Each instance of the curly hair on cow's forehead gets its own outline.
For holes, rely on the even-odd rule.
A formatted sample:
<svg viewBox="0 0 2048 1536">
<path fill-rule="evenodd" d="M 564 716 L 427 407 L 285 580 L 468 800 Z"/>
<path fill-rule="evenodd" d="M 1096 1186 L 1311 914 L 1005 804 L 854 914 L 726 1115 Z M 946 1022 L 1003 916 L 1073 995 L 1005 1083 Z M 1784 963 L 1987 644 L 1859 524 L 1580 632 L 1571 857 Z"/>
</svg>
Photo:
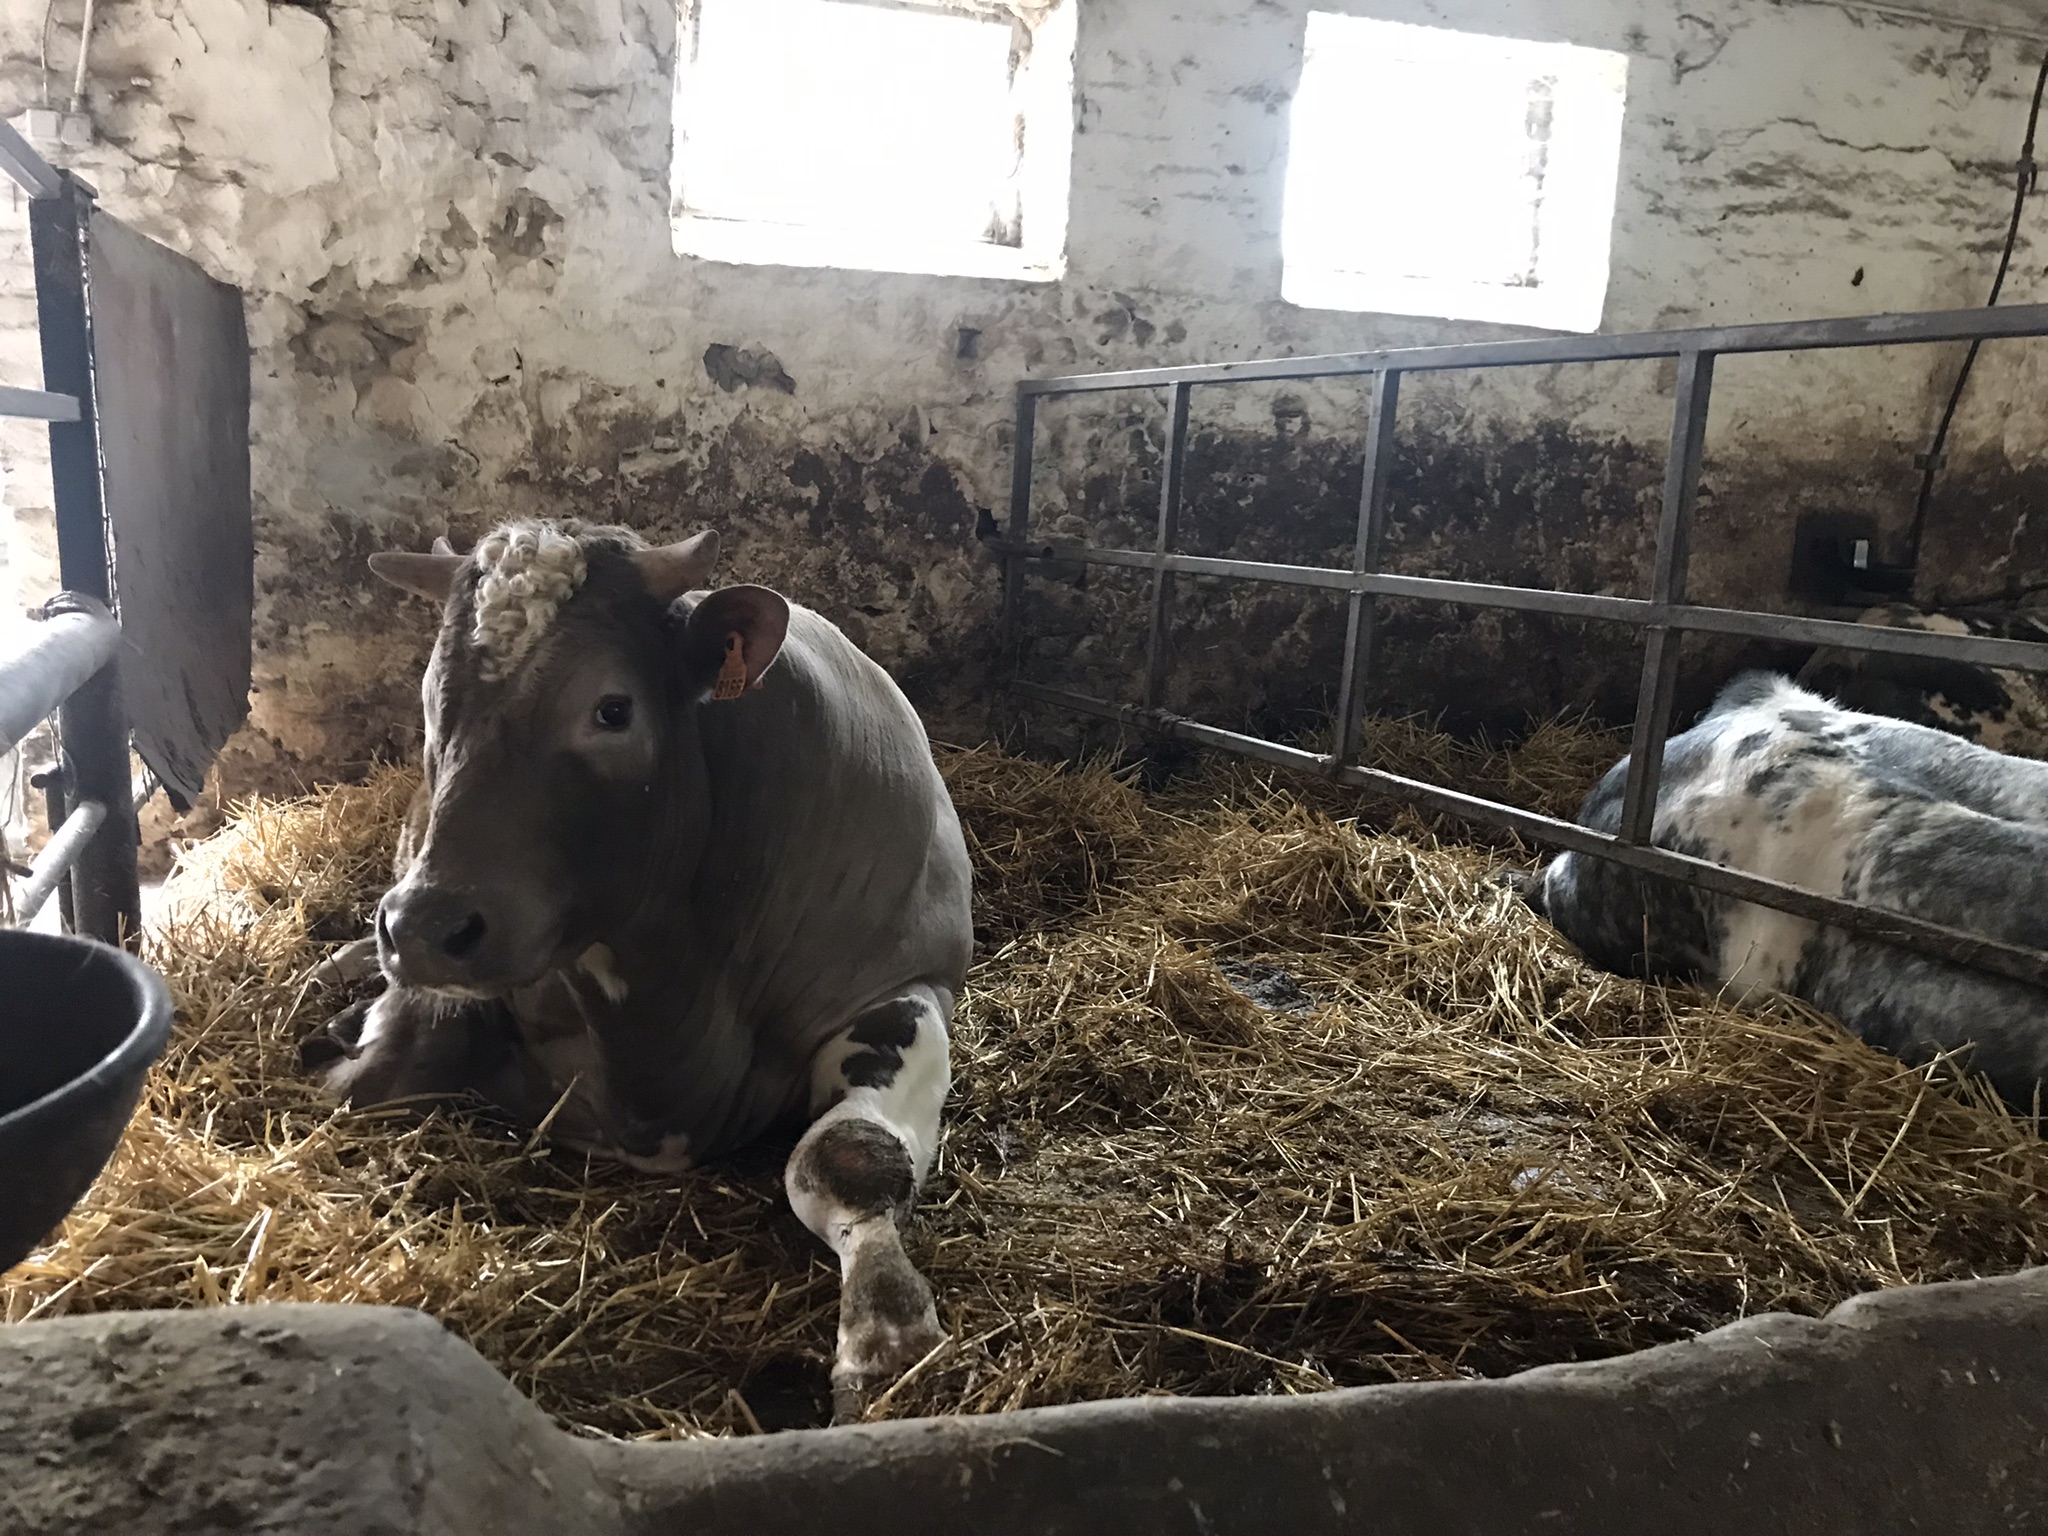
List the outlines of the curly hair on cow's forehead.
<svg viewBox="0 0 2048 1536">
<path fill-rule="evenodd" d="M 516 520 L 499 525 L 479 542 L 471 557 L 477 569 L 470 638 L 481 653 L 481 668 L 486 679 L 501 678 L 513 670 L 546 632 L 561 607 L 579 588 L 588 574 L 588 551 L 599 548 L 633 549 L 641 543 L 628 529 L 578 520 Z"/>
</svg>

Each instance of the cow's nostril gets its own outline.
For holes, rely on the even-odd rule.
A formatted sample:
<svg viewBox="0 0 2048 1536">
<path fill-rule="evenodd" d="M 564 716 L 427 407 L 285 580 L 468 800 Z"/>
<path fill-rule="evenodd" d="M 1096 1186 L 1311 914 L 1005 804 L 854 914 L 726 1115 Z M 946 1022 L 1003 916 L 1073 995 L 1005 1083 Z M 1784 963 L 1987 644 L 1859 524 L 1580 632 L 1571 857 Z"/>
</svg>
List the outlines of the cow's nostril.
<svg viewBox="0 0 2048 1536">
<path fill-rule="evenodd" d="M 377 936 L 382 949 L 388 953 L 396 948 L 395 940 L 392 934 L 387 913 L 384 904 L 380 903 L 376 909 L 375 922 Z"/>
<path fill-rule="evenodd" d="M 486 932 L 486 923 L 481 913 L 471 913 L 462 924 L 449 933 L 442 941 L 442 950 L 451 958 L 460 959 L 472 952 L 481 944 Z"/>
</svg>

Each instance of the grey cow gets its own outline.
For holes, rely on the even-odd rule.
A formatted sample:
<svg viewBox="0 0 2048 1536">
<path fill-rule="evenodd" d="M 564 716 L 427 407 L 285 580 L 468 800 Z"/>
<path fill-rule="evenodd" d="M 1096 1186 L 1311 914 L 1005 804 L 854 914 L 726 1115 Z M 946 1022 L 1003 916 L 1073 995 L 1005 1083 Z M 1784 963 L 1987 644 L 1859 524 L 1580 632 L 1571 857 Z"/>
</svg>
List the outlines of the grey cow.
<svg viewBox="0 0 2048 1536">
<path fill-rule="evenodd" d="M 1667 744 L 1654 821 L 1655 844 L 1771 878 L 2017 944 L 2048 949 L 2048 763 L 2009 757 L 1931 727 L 1851 711 L 1775 675 L 1752 672 L 1729 683 L 1702 721 Z M 2030 985 L 1967 969 L 1580 854 L 1566 853 L 1523 889 L 1526 898 L 1597 964 L 1614 971 L 1701 980 L 1736 995 L 1775 991 L 1807 999 L 1873 1044 L 1916 1062 L 1955 1049 L 2017 1106 L 2028 1108 L 2048 1071 L 2048 995 Z M 1592 791 L 1578 819 L 1599 831 L 1619 829 L 1626 758 Z"/>
<path fill-rule="evenodd" d="M 838 1255 L 844 1280 L 833 1395 L 842 1418 L 941 1338 L 930 1289 L 906 1257 L 896 1225 L 932 1163 L 949 1076 L 947 1028 L 971 956 L 970 871 L 960 827 L 918 718 L 887 675 L 826 620 L 757 585 L 701 591 L 718 552 L 715 533 L 652 549 L 621 528 L 526 522 L 499 527 L 466 558 L 448 551 L 373 556 L 377 574 L 444 607 L 424 687 L 424 781 L 401 844 L 399 877 L 378 906 L 375 945 L 390 985 L 372 1004 L 340 1017 L 307 1053 L 331 1089 L 359 1104 L 475 1093 L 565 1142 L 651 1169 L 672 1169 L 784 1129 L 802 1132 L 785 1172 L 794 1211 Z"/>
</svg>

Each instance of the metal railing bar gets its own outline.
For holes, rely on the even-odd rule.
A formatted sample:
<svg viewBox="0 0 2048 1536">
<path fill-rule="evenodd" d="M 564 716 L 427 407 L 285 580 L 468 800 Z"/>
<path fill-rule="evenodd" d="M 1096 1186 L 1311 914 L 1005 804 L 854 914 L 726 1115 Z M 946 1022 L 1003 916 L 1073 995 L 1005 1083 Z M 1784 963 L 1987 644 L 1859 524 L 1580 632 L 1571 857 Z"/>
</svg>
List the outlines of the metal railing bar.
<svg viewBox="0 0 2048 1536">
<path fill-rule="evenodd" d="M 1383 596 L 1543 613 L 1561 617 L 1828 646 L 1864 652 L 1927 657 L 2024 672 L 2048 672 L 2048 644 L 1973 635 L 1958 635 L 1841 621 L 1685 604 L 1665 606 L 1646 599 L 1525 588 L 1387 573 L 1356 574 L 1343 569 L 1180 555 L 1168 558 L 1167 567 L 1180 573 L 1346 592 L 1357 590 Z M 1155 568 L 1159 558 L 1152 552 L 1054 543 L 1021 545 L 1007 541 L 996 546 L 998 554 L 1027 561 Z"/>
<path fill-rule="evenodd" d="M 1162 562 L 1155 552 L 1121 548 L 1085 546 L 1060 542 L 1005 543 L 998 552 L 1030 562 L 1075 563 L 1155 569 L 1162 564 L 1176 572 L 1347 591 L 1356 585 L 1353 572 L 1339 568 L 1286 565 L 1182 554 L 1171 555 Z"/>
<path fill-rule="evenodd" d="M 1357 578 L 1378 572 L 1387 513 L 1387 493 L 1393 458 L 1400 380 L 1399 372 L 1383 371 L 1371 377 L 1369 426 L 1363 462 L 1358 524 L 1354 539 L 1353 576 Z M 1339 762 L 1353 762 L 1358 729 L 1371 670 L 1377 595 L 1353 584 L 1347 604 L 1346 633 L 1333 746 Z"/>
<path fill-rule="evenodd" d="M 1656 560 L 1652 581 L 1652 601 L 1666 611 L 1683 603 L 1688 573 L 1691 530 L 1709 414 L 1714 361 L 1711 353 L 1688 352 L 1679 359 L 1673 423 L 1656 545 Z M 1648 628 L 1619 833 L 1623 842 L 1643 845 L 1650 841 L 1659 781 L 1675 695 L 1683 632 L 1661 623 Z"/>
<path fill-rule="evenodd" d="M 1176 385 L 1339 377 L 1393 370 L 1406 372 L 1656 359 L 1692 352 L 1728 354 L 1835 349 L 2048 335 L 2048 304 L 1869 316 L 1634 333 L 1516 340 L 1141 369 L 1024 380 L 1017 386 L 1022 396 L 1053 396 Z"/>
<path fill-rule="evenodd" d="M 1178 537 L 1188 431 L 1191 388 L 1182 384 L 1172 387 L 1162 467 L 1143 698 L 1149 707 L 1162 707 L 1172 659 L 1171 611 L 1174 572 L 1165 562 L 1174 553 Z"/>
<path fill-rule="evenodd" d="M 15 902 L 16 924 L 24 927 L 31 922 L 70 871 L 106 818 L 106 807 L 96 800 L 85 800 L 76 804 L 34 861 Z"/>
<path fill-rule="evenodd" d="M 1652 838 L 1657 793 L 1675 698 L 1684 632 L 1661 625 L 1648 631 L 1630 747 L 1619 833 L 1622 842 L 1647 845 Z"/>
<path fill-rule="evenodd" d="M 1898 913 L 1867 907 L 1653 846 L 1634 845 L 1574 823 L 1376 769 L 1338 764 L 1327 756 L 1218 728 L 1162 711 L 1112 703 L 1061 689 L 1020 681 L 1008 685 L 1018 696 L 1340 782 L 1347 786 L 1384 792 L 1447 814 L 1502 827 L 1535 841 L 1604 859 L 1949 961 L 2048 988 L 2048 952 L 1993 940 Z"/>
<path fill-rule="evenodd" d="M 63 422 L 74 422 L 80 419 L 79 400 L 74 395 L 0 385 L 0 417 Z"/>
<path fill-rule="evenodd" d="M 10 124 L 0 119 L 0 169 L 34 199 L 49 199 L 61 195 L 63 187 L 60 175 Z"/>
<path fill-rule="evenodd" d="M 70 611 L 58 612 L 38 622 L 25 624 L 5 638 L 16 643 L 11 653 L 0 657 L 0 752 L 9 751 L 115 657 L 121 640 L 118 622 L 97 602 L 71 595 Z"/>
</svg>

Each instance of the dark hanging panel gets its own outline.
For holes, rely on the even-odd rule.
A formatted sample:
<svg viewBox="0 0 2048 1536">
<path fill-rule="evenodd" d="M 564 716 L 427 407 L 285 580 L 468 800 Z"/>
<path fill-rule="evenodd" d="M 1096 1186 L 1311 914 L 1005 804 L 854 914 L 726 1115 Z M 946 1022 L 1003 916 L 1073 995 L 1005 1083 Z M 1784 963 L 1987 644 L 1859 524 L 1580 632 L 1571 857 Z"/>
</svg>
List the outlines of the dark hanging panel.
<svg viewBox="0 0 2048 1536">
<path fill-rule="evenodd" d="M 216 754 L 246 718 L 250 683 L 253 570 L 249 456 L 249 351 L 240 292 L 209 277 L 194 263 L 95 210 L 89 228 L 89 306 L 107 516 L 123 641 L 120 678 L 137 750 L 182 810 L 192 803 Z"/>
</svg>

